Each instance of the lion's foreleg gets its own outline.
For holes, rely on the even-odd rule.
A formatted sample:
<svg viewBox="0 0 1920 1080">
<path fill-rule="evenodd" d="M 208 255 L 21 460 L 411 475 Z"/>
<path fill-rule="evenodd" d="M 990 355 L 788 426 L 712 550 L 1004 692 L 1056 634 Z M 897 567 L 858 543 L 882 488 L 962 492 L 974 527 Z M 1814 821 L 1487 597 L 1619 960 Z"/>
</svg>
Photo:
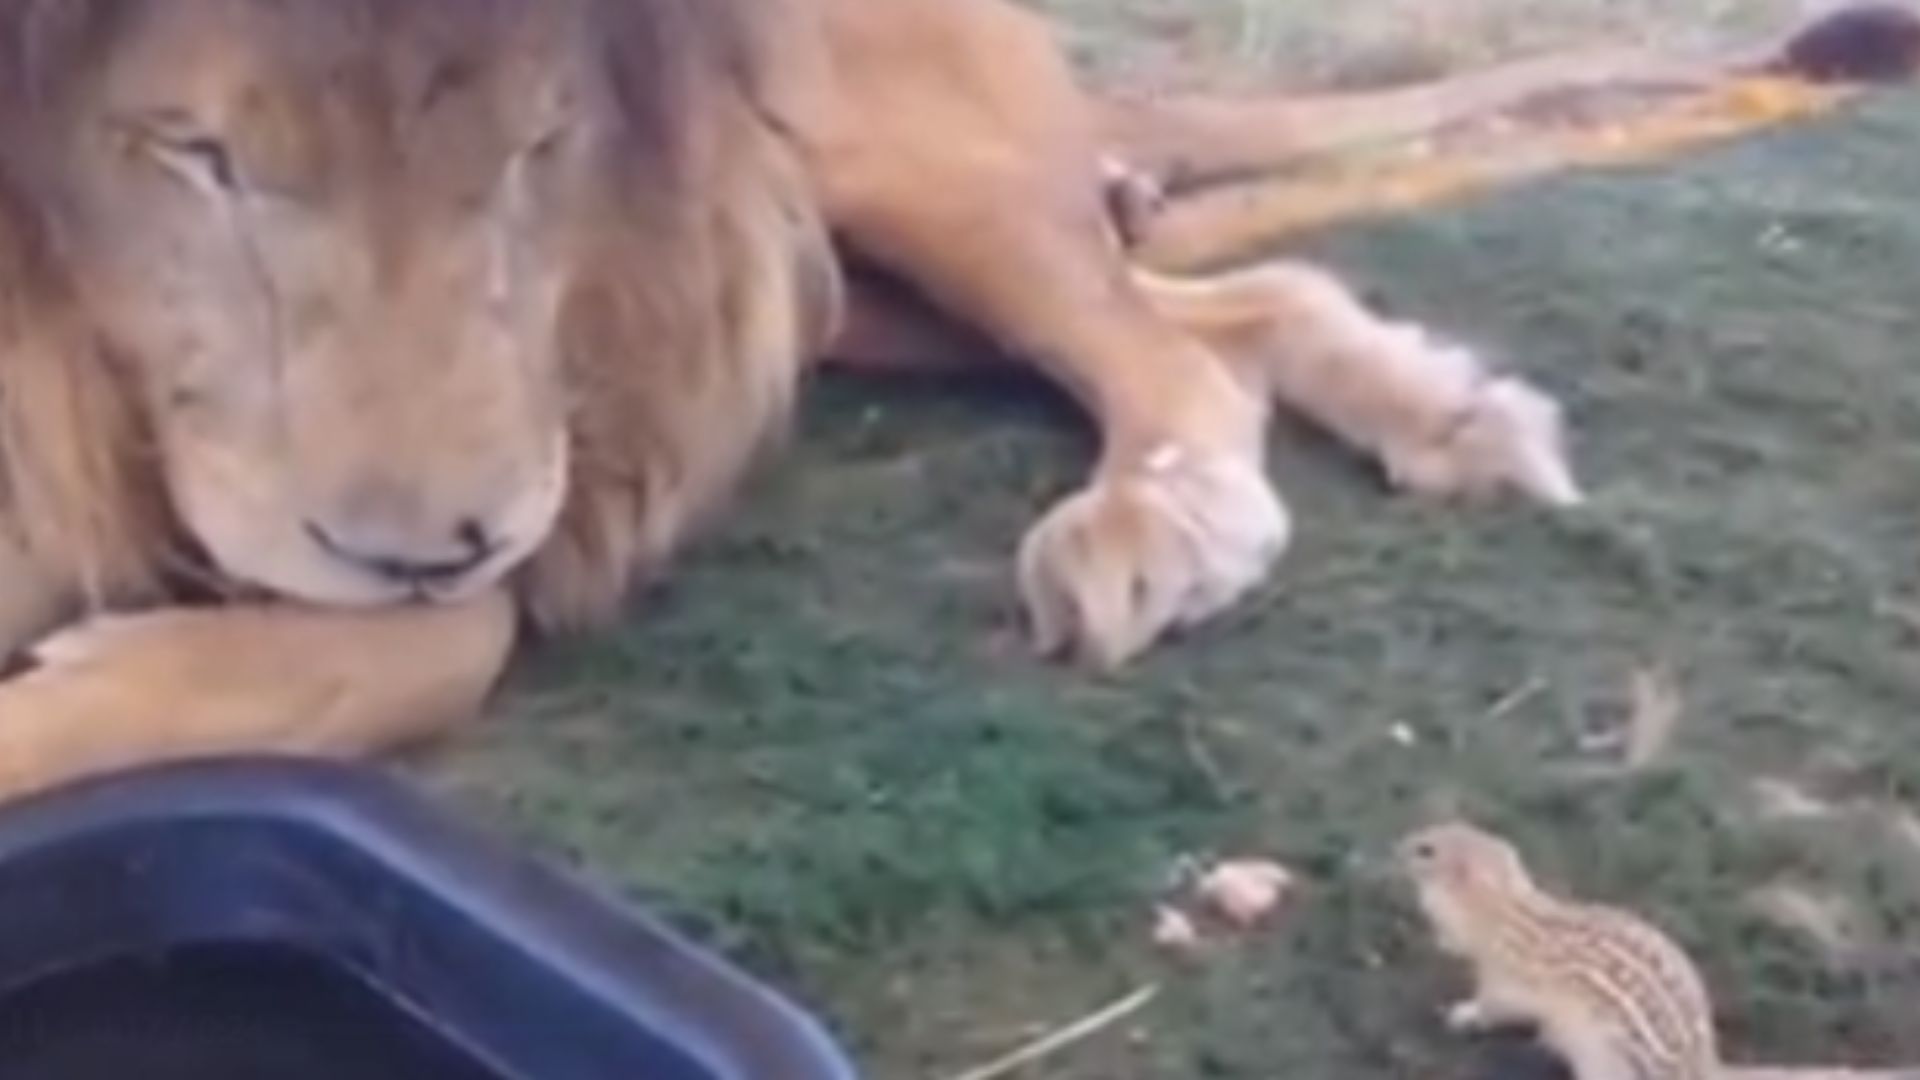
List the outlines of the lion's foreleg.
<svg viewBox="0 0 1920 1080">
<path fill-rule="evenodd" d="M 1203 344 L 1154 312 L 1128 278 L 1122 259 L 1105 234 L 1096 187 L 1087 185 L 1084 205 L 1049 203 L 1046 181 L 1037 177 L 980 175 L 955 162 L 954 171 L 865 192 L 888 195 L 847 210 L 837 221 L 851 241 L 913 283 L 937 308 L 994 344 L 991 353 L 1029 364 L 1069 391 L 1096 420 L 1102 442 L 1100 463 L 1089 486 L 1062 502 L 1029 533 L 1018 554 L 1020 584 L 1039 645 L 1047 651 L 1070 651 L 1101 667 L 1125 662 L 1170 628 L 1199 621 L 1227 606 L 1260 580 L 1286 544 L 1287 513 L 1264 474 L 1265 396 L 1239 380 Z"/>
<path fill-rule="evenodd" d="M 275 606 L 177 609 L 95 619 L 55 634 L 33 649 L 40 666 L 0 686 L 0 798 L 11 798 L 60 782 L 110 770 L 213 754 L 260 752 L 347 756 L 363 754 L 432 733 L 474 712 L 502 669 L 514 636 L 515 606 L 497 592 L 464 604 L 358 612 Z"/>
<path fill-rule="evenodd" d="M 1157 314 L 1131 281 L 1112 213 L 1095 117 L 1044 22 L 1020 5 L 982 2 L 849 3 L 821 4 L 834 79 L 830 92 L 806 98 L 805 147 L 814 185 L 837 238 L 858 258 L 907 284 L 919 299 L 987 344 L 972 355 L 1029 365 L 1076 397 L 1099 426 L 1101 457 L 1090 483 L 1061 502 L 1029 532 L 1018 553 L 1019 581 L 1039 645 L 1108 667 L 1123 663 L 1169 629 L 1211 616 L 1256 585 L 1286 544 L 1289 519 L 1264 470 L 1266 397 L 1238 380 L 1203 344 Z M 897 319 L 884 335 L 867 334 L 867 359 L 913 353 L 932 339 L 924 328 L 903 335 Z"/>
</svg>

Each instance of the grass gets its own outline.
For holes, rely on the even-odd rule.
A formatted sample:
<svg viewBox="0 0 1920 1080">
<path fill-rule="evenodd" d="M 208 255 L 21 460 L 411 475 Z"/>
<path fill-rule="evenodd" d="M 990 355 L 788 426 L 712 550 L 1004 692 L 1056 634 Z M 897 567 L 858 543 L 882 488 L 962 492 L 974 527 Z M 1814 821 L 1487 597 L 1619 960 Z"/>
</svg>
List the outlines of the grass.
<svg viewBox="0 0 1920 1080">
<path fill-rule="evenodd" d="M 1154 979 L 1169 990 L 1133 1024 L 1026 1075 L 1054 1080 L 1393 1079 L 1476 1075 L 1489 1058 L 1436 1026 L 1458 974 L 1436 958 L 1380 860 L 1392 838 L 1444 800 L 1515 836 L 1547 877 L 1653 915 L 1694 950 L 1714 987 L 1737 1059 L 1920 1061 L 1920 846 L 1894 812 L 1920 803 L 1920 582 L 1914 540 L 1920 524 L 1920 205 L 1920 108 L 1899 95 L 1658 170 L 1559 179 L 1469 206 L 1343 230 L 1302 244 L 1405 312 L 1470 335 L 1566 397 L 1595 504 L 1578 514 L 1430 509 L 1383 495 L 1369 470 L 1315 436 L 1283 431 L 1273 465 L 1301 523 L 1297 544 L 1269 589 L 1239 612 L 1108 680 L 1034 663 L 1017 638 L 1007 561 L 1019 532 L 1085 468 L 1086 433 L 1057 403 L 1025 385 L 884 386 L 828 379 L 811 394 L 793 453 L 759 477 L 736 516 L 614 635 L 547 649 L 516 672 L 496 718 L 423 763 L 434 783 L 542 847 L 651 902 L 822 1011 L 877 1079 L 940 1078 Z M 1268 852 L 1303 872 L 1307 892 L 1280 928 L 1196 964 L 1168 964 L 1146 942 L 1147 905 L 1179 855 L 1207 851 Z M 1685 707 L 1673 745 L 1655 767 L 1627 777 L 1586 774 L 1592 735 L 1620 722 L 1635 670 L 1671 668 Z M 1846 901 L 1850 917 L 1837 950 L 1757 910 L 1749 894 L 1781 882 Z M 1754 781 L 1775 777 L 1838 808 L 1814 817 L 1768 818 Z"/>
<path fill-rule="evenodd" d="M 1670 46 L 1767 40 L 1830 0 L 1696 0 L 1682 5 L 1666 0 L 1361 0 L 1340 4 L 1300 0 L 1028 0 L 1031 5 L 1061 18 L 1071 48 L 1098 77 L 1134 84 L 1150 82 L 1245 86 L 1315 86 L 1364 84 L 1430 75 L 1534 51 L 1636 41 Z"/>
</svg>

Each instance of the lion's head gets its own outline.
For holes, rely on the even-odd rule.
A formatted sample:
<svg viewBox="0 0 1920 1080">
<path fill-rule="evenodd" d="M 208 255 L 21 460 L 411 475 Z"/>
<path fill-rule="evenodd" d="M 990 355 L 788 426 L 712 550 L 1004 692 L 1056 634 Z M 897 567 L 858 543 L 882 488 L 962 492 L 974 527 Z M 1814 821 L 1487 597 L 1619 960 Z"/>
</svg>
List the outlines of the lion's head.
<svg viewBox="0 0 1920 1080">
<path fill-rule="evenodd" d="M 611 602 L 634 559 L 664 547 L 775 416 L 826 291 L 808 286 L 831 270 L 774 128 L 756 110 L 750 26 L 736 0 L 26 0 L 0 37 L 0 125 L 15 146 L 0 156 L 0 214 L 30 215 L 43 243 L 35 273 L 57 273 L 102 368 L 125 392 L 151 453 L 121 456 L 154 465 L 171 519 L 222 573 L 285 595 L 322 603 L 365 604 L 464 596 L 529 563 L 539 606 L 559 618 Z M 40 452 L 11 438 L 10 457 Z"/>
</svg>

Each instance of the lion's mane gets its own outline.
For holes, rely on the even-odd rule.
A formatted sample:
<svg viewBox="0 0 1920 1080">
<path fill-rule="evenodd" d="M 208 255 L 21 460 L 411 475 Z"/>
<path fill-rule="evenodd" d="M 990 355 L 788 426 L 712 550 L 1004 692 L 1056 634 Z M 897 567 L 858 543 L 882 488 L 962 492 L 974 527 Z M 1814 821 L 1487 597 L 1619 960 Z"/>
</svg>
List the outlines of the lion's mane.
<svg viewBox="0 0 1920 1080">
<path fill-rule="evenodd" d="M 552 535 L 516 576 L 525 609 L 541 625 L 560 628 L 608 618 L 639 575 L 654 567 L 715 504 L 788 410 L 804 357 L 822 346 L 839 305 L 837 270 L 801 167 L 769 99 L 778 80 L 772 6 L 752 0 L 571 0 L 589 27 L 590 63 L 600 65 L 616 103 L 604 161 L 611 197 L 594 208 L 597 238 L 576 267 L 560 330 L 575 452 L 566 506 Z M 142 7 L 174 0 L 18 0 L 0 26 L 0 291 L 0 518 L 35 560 L 77 596 L 108 604 L 151 594 L 182 559 L 182 530 L 162 500 L 164 464 L 147 432 L 146 409 L 114 354 L 142 344 L 102 340 L 73 285 L 85 273 L 62 240 L 56 202 L 71 178 L 61 176 L 59 144 L 123 36 L 140 32 Z M 304 33 L 364 35 L 366 55 L 393 57 L 422 35 L 485 34 L 494 23 L 474 10 L 557 0 L 283 0 L 275 6 Z"/>
</svg>

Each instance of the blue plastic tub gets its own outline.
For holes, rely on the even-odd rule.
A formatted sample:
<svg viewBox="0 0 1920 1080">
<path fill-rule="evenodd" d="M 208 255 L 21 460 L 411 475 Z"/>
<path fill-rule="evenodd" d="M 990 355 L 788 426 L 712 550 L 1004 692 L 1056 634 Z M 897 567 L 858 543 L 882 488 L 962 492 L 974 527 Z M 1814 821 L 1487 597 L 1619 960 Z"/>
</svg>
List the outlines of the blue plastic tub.
<svg viewBox="0 0 1920 1080">
<path fill-rule="evenodd" d="M 375 769 L 304 761 L 246 759 L 165 767 L 88 782 L 0 810 L 0 1076 L 8 1080 L 756 1080 L 854 1080 L 854 1071 L 816 1023 L 787 1002 L 651 919 L 458 822 Z"/>
</svg>

